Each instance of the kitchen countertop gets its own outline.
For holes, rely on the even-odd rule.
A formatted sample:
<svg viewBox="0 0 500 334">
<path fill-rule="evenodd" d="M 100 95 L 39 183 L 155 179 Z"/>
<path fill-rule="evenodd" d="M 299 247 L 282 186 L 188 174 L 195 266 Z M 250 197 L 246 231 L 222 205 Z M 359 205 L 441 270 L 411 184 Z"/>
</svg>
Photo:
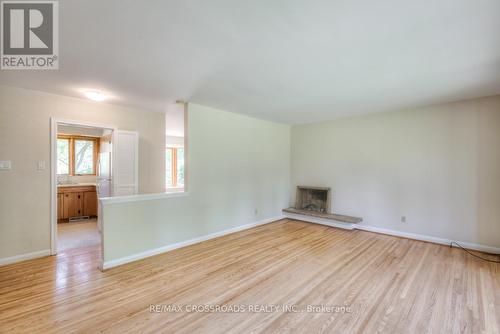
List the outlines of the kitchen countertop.
<svg viewBox="0 0 500 334">
<path fill-rule="evenodd" d="M 91 186 L 96 186 L 96 184 L 94 183 L 68 183 L 64 184 L 59 184 L 57 185 L 58 189 L 59 187 L 63 188 L 70 187 L 74 187 Z"/>
</svg>

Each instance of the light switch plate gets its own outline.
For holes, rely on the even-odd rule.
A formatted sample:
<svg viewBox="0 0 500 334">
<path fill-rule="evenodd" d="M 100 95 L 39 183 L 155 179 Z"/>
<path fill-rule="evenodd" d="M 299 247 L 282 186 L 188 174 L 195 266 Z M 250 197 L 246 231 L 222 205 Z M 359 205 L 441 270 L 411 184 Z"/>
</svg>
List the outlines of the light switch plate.
<svg viewBox="0 0 500 334">
<path fill-rule="evenodd" d="M 45 170 L 46 167 L 45 162 L 46 161 L 38 161 L 37 166 L 37 170 L 42 171 L 40 170 Z"/>
<path fill-rule="evenodd" d="M 0 170 L 10 170 L 11 168 L 11 161 L 0 161 Z"/>
</svg>

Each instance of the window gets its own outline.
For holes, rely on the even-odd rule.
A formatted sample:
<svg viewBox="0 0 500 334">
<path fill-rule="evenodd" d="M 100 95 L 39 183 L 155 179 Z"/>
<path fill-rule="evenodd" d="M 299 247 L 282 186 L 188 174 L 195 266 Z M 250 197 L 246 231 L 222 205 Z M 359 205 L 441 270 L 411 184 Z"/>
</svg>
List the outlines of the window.
<svg viewBox="0 0 500 334">
<path fill-rule="evenodd" d="M 57 174 L 62 175 L 96 175 L 97 156 L 99 141 L 99 139 L 94 137 L 73 136 L 65 135 L 59 135 L 57 142 Z"/>
<path fill-rule="evenodd" d="M 69 151 L 69 139 L 58 138 L 57 141 L 57 174 L 66 175 L 68 175 L 70 170 L 69 165 L 70 160 Z"/>
<path fill-rule="evenodd" d="M 178 148 L 176 153 L 177 163 L 177 185 L 180 186 L 184 186 L 184 148 Z"/>
<path fill-rule="evenodd" d="M 86 140 L 76 139 L 74 142 L 74 158 L 75 166 L 74 173 L 78 175 L 88 175 L 95 174 L 94 169 L 94 146 L 95 140 Z"/>
<path fill-rule="evenodd" d="M 180 188 L 184 186 L 184 148 L 167 147 L 166 152 L 166 182 L 167 188 L 171 188 L 178 187 Z"/>
<path fill-rule="evenodd" d="M 173 148 L 167 148 L 166 151 L 166 181 L 167 187 L 169 187 L 173 186 Z"/>
</svg>

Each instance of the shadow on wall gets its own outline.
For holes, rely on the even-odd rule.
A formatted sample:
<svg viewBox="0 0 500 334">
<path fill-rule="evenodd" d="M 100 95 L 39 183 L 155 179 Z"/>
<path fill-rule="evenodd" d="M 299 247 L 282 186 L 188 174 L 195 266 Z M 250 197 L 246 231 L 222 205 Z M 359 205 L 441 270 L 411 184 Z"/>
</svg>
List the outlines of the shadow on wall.
<svg viewBox="0 0 500 334">
<path fill-rule="evenodd" d="M 478 141 L 477 145 L 478 149 L 476 177 L 477 179 L 477 222 L 478 238 L 489 244 L 500 247 L 500 243 L 498 239 L 500 232 L 500 148 L 500 107 L 497 112 L 489 111 L 490 107 L 485 110 L 478 113 Z"/>
</svg>

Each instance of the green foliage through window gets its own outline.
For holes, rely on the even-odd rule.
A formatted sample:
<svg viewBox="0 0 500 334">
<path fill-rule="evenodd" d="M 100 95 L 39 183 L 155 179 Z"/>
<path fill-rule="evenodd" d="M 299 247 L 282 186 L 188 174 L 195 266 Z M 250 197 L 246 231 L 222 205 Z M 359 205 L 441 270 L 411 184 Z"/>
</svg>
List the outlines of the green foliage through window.
<svg viewBox="0 0 500 334">
<path fill-rule="evenodd" d="M 69 139 L 57 139 L 57 174 L 62 175 L 68 175 L 70 171 L 69 170 Z"/>
<path fill-rule="evenodd" d="M 89 174 L 93 174 L 94 166 L 93 168 L 94 162 L 94 141 L 90 140 L 80 140 L 76 139 L 75 142 L 75 174 L 80 175 Z"/>
</svg>

